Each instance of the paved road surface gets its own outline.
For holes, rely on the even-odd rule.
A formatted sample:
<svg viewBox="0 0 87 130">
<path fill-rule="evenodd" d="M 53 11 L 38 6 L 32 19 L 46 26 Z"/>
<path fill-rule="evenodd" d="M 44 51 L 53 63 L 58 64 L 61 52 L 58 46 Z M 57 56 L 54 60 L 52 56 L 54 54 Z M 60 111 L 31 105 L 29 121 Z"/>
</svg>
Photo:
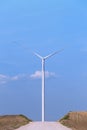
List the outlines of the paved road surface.
<svg viewBox="0 0 87 130">
<path fill-rule="evenodd" d="M 34 122 L 30 123 L 15 130 L 73 130 L 64 126 L 58 122 L 42 122 L 44 123 L 40 122 Z"/>
</svg>

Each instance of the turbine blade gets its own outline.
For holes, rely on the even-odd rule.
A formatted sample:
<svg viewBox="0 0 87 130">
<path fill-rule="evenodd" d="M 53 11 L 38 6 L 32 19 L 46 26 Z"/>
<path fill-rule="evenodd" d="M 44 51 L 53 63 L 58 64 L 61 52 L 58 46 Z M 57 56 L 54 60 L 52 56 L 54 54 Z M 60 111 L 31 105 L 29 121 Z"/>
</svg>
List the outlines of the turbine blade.
<svg viewBox="0 0 87 130">
<path fill-rule="evenodd" d="M 64 50 L 64 49 L 57 51 L 48 55 L 49 56 L 44 57 L 44 59 L 45 59 L 49 58 L 58 53 Z"/>
<path fill-rule="evenodd" d="M 44 58 L 38 54 L 35 52 L 34 51 L 34 55 L 35 55 L 41 59 Z"/>
</svg>

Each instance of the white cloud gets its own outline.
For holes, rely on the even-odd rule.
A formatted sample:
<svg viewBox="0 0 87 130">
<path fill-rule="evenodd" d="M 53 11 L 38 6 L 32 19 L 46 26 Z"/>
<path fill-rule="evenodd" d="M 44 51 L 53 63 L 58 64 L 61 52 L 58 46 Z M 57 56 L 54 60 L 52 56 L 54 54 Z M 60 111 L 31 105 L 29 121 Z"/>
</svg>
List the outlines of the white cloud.
<svg viewBox="0 0 87 130">
<path fill-rule="evenodd" d="M 24 74 L 19 74 L 21 75 L 17 75 L 9 78 L 12 80 L 15 81 L 23 78 L 27 76 Z"/>
<path fill-rule="evenodd" d="M 11 77 L 11 81 L 12 80 L 15 81 L 13 80 L 18 80 L 19 78 L 18 74 L 17 76 L 15 76 Z"/>
<path fill-rule="evenodd" d="M 43 77 L 42 76 L 42 72 L 38 70 L 39 71 L 37 71 L 33 74 L 30 75 L 31 78 L 36 79 Z M 54 72 L 45 71 L 45 74 L 46 78 L 53 77 L 55 77 L 56 76 Z"/>
<path fill-rule="evenodd" d="M 9 76 L 8 76 L 1 74 L 0 75 L 0 84 L 4 84 L 9 80 Z"/>
<path fill-rule="evenodd" d="M 28 74 L 19 74 L 14 76 L 10 76 L 2 74 L 0 74 L 0 84 L 5 84 L 9 82 L 21 80 L 25 79 L 29 80 L 29 78 L 36 79 L 38 79 L 42 77 L 42 72 L 40 71 L 36 71 L 35 73 L 30 75 Z M 47 71 L 45 73 L 46 78 L 55 77 L 56 76 L 55 73 Z"/>
<path fill-rule="evenodd" d="M 0 84 L 5 84 L 10 81 L 16 81 L 25 77 L 27 76 L 23 74 L 20 75 L 10 76 L 9 76 L 1 74 L 0 75 Z"/>
<path fill-rule="evenodd" d="M 41 78 L 41 71 L 36 71 L 35 73 L 30 75 L 31 78 Z"/>
</svg>

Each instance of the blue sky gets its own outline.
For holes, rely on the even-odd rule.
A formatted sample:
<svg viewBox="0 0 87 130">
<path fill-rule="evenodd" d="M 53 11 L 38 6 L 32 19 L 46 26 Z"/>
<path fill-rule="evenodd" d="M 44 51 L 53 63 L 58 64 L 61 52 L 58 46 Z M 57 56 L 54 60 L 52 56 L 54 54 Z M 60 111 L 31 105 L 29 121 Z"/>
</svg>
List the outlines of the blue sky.
<svg viewBox="0 0 87 130">
<path fill-rule="evenodd" d="M 56 120 L 60 118 L 65 114 L 70 111 L 83 111 L 87 110 L 87 93 L 86 95 L 87 87 L 87 29 L 87 2 L 84 0 L 83 1 L 79 0 L 50 0 L 31 0 L 33 1 L 25 0 L 4 0 L 0 2 L 0 115 L 9 114 L 24 114 L 28 117 L 34 120 L 41 120 L 41 61 L 31 52 L 36 52 L 43 56 L 45 56 L 52 52 L 57 50 L 64 49 L 65 50 L 46 61 L 46 88 L 45 94 L 46 98 L 45 105 L 46 110 L 45 113 L 46 114 L 45 119 L 48 120 Z"/>
</svg>

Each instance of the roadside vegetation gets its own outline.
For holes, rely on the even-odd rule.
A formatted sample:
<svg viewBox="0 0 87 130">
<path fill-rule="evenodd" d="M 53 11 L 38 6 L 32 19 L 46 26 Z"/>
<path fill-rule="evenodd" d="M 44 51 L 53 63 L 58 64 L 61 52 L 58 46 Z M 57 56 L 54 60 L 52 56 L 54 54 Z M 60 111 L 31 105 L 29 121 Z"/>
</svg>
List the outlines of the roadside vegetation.
<svg viewBox="0 0 87 130">
<path fill-rule="evenodd" d="M 33 120 L 31 120 L 29 119 L 23 115 L 3 115 L 5 116 L 0 116 L 0 130 L 13 130 L 19 128 L 19 127 L 27 124 Z"/>
<path fill-rule="evenodd" d="M 58 121 L 60 122 L 60 123 L 70 128 L 72 128 L 72 130 L 87 130 L 87 112 L 70 112 Z"/>
</svg>

